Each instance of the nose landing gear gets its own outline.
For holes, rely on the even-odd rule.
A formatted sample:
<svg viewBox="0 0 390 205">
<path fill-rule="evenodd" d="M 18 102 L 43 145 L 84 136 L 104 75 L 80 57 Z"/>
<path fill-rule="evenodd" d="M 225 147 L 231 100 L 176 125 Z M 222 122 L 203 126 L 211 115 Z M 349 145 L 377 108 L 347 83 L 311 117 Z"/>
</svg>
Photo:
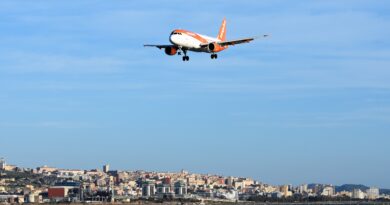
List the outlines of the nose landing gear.
<svg viewBox="0 0 390 205">
<path fill-rule="evenodd" d="M 218 57 L 218 55 L 216 54 L 211 54 L 211 59 L 217 59 Z"/>
</svg>

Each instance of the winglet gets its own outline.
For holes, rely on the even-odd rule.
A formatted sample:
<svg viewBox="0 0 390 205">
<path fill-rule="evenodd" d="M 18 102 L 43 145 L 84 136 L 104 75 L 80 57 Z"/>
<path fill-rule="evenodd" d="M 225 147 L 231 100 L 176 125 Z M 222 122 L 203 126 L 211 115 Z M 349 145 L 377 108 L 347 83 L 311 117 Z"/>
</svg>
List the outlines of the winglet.
<svg viewBox="0 0 390 205">
<path fill-rule="evenodd" d="M 218 36 L 217 38 L 221 41 L 225 41 L 226 39 L 226 19 L 225 17 L 222 23 L 219 31 Z"/>
</svg>

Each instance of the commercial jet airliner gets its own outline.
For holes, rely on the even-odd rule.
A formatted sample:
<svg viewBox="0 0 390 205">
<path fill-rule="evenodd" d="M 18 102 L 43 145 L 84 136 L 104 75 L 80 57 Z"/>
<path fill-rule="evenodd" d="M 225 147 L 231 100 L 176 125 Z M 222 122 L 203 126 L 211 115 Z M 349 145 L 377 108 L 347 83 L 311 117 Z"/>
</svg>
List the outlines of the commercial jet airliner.
<svg viewBox="0 0 390 205">
<path fill-rule="evenodd" d="M 169 39 L 172 44 L 170 45 L 152 45 L 148 44 L 143 46 L 148 47 L 156 47 L 160 49 L 164 49 L 166 54 L 172 56 L 177 54 L 180 55 L 184 52 L 183 61 L 189 61 L 189 56 L 187 56 L 187 51 L 202 52 L 211 53 L 211 59 L 217 59 L 218 57 L 217 53 L 224 50 L 228 48 L 228 46 L 233 45 L 244 43 L 248 43 L 252 41 L 258 37 L 245 38 L 226 41 L 226 19 L 224 19 L 220 28 L 217 38 L 210 37 L 205 35 L 198 34 L 187 30 L 179 29 L 174 30 L 170 35 Z M 264 35 L 261 37 L 268 37 L 268 35 Z"/>
</svg>

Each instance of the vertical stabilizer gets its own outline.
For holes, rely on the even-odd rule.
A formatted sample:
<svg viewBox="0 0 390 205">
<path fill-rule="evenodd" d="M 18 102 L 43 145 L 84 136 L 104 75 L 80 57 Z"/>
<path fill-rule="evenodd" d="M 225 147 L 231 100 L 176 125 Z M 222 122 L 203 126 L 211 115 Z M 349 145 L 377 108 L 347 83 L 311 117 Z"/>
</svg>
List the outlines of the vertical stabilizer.
<svg viewBox="0 0 390 205">
<path fill-rule="evenodd" d="M 225 17 L 220 28 L 219 33 L 217 38 L 222 41 L 225 41 L 226 39 L 226 19 Z"/>
</svg>

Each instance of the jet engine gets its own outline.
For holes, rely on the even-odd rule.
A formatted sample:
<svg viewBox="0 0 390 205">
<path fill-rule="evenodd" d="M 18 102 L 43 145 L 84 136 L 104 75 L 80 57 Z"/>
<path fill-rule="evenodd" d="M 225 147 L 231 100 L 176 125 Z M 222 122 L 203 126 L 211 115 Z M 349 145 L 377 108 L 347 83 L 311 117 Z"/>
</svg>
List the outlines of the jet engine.
<svg viewBox="0 0 390 205">
<path fill-rule="evenodd" d="M 217 46 L 215 43 L 211 43 L 208 45 L 208 49 L 210 52 L 214 52 Z"/>
<path fill-rule="evenodd" d="M 177 49 L 174 47 L 166 47 L 165 49 L 165 53 L 168 55 L 172 56 L 176 54 L 177 53 Z"/>
</svg>

